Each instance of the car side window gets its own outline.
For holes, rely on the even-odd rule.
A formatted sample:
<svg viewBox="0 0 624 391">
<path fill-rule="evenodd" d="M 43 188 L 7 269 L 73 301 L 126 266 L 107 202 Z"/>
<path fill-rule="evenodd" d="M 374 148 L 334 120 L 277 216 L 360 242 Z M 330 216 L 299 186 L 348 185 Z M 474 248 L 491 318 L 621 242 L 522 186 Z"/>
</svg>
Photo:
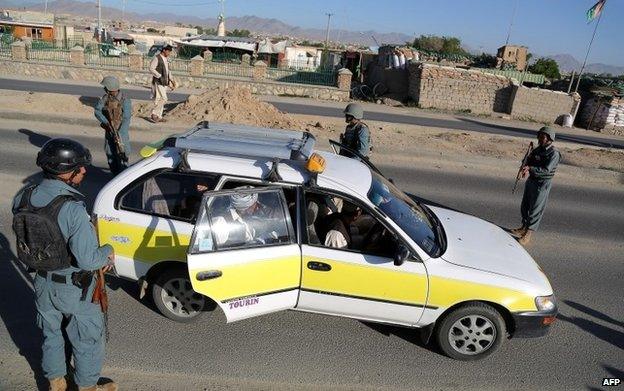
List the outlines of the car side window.
<svg viewBox="0 0 624 391">
<path fill-rule="evenodd" d="M 145 178 L 133 186 L 121 197 L 120 208 L 138 212 L 193 221 L 197 216 L 202 196 L 205 191 L 214 189 L 218 181 L 218 175 L 205 175 L 165 171 Z"/>
<path fill-rule="evenodd" d="M 203 205 L 196 226 L 192 241 L 191 251 L 195 253 L 268 246 L 288 244 L 297 242 L 295 236 L 291 221 L 287 213 L 286 204 L 283 192 L 279 189 L 269 189 L 247 188 L 207 194 L 202 201 Z"/>
<path fill-rule="evenodd" d="M 393 257 L 397 244 L 397 240 L 392 233 L 387 230 L 384 225 L 366 210 L 350 201 L 338 196 L 307 191 L 305 194 L 304 213 L 309 244 L 319 246 L 358 252 L 369 255 L 381 256 L 389 258 Z"/>
</svg>

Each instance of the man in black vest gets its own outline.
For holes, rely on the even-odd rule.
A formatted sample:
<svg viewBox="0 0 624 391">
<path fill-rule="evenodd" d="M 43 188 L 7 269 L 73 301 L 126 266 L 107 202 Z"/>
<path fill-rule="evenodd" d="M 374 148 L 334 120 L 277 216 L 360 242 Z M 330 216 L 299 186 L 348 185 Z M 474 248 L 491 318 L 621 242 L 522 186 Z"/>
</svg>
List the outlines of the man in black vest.
<svg viewBox="0 0 624 391">
<path fill-rule="evenodd" d="M 362 213 L 362 210 L 356 206 L 345 202 L 340 212 L 330 214 L 327 219 L 326 228 L 327 235 L 325 235 L 324 244 L 326 247 L 339 248 L 351 248 L 352 244 L 350 229 L 351 224 L 358 220 Z"/>
<path fill-rule="evenodd" d="M 154 107 L 151 113 L 151 122 L 164 122 L 163 115 L 164 106 L 167 102 L 167 88 L 171 87 L 173 91 L 175 84 L 170 74 L 168 59 L 172 51 L 172 45 L 165 45 L 159 54 L 153 57 L 149 68 L 152 75 L 152 98 L 154 101 Z"/>
</svg>

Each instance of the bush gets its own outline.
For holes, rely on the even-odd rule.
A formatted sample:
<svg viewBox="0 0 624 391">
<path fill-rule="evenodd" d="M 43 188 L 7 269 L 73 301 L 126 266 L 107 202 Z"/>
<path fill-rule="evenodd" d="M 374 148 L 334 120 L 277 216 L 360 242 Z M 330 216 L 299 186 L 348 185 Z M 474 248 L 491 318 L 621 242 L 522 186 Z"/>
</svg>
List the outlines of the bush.
<svg viewBox="0 0 624 391">
<path fill-rule="evenodd" d="M 560 70 L 556 61 L 552 59 L 546 58 L 540 58 L 533 64 L 528 67 L 528 71 L 532 73 L 545 75 L 544 76 L 549 79 L 557 79 L 561 78 Z"/>
</svg>

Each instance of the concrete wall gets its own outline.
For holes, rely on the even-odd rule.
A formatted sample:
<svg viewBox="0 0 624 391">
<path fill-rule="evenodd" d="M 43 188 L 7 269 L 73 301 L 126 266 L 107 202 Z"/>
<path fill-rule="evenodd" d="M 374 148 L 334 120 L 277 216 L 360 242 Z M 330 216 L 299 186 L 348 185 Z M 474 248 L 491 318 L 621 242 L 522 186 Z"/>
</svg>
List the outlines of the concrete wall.
<svg viewBox="0 0 624 391">
<path fill-rule="evenodd" d="M 620 135 L 624 135 L 624 98 L 612 97 L 608 98 L 604 97 L 602 98 L 594 97 L 586 101 L 580 113 L 580 123 L 585 127 L 590 129 L 612 134 Z"/>
<path fill-rule="evenodd" d="M 478 71 L 420 63 L 409 64 L 409 82 L 408 93 L 410 98 L 416 102 L 420 108 L 432 108 L 455 111 L 467 111 L 477 114 L 490 114 L 494 112 L 501 112 L 505 113 L 509 111 L 512 88 L 511 80 L 502 76 L 487 74 Z"/>
<path fill-rule="evenodd" d="M 98 68 L 66 64 L 38 63 L 13 60 L 0 60 L 0 75 L 17 75 L 38 77 L 48 79 L 58 79 L 79 80 L 99 82 L 105 75 L 116 75 L 122 83 L 134 85 L 148 86 L 151 82 L 151 75 L 146 71 L 131 71 L 127 69 L 111 68 Z M 299 96 L 326 100 L 345 101 L 349 100 L 349 90 L 340 90 L 336 87 L 318 86 L 253 80 L 249 78 L 240 78 L 212 76 L 191 76 L 173 73 L 181 88 L 191 88 L 206 89 L 221 86 L 243 85 L 249 87 L 254 94 Z"/>
<path fill-rule="evenodd" d="M 554 123 L 559 117 L 565 114 L 574 114 L 575 105 L 580 101 L 580 97 L 576 94 L 569 94 L 562 92 L 548 90 L 535 88 L 530 88 L 514 85 L 512 95 L 512 101 L 510 113 L 513 118 L 524 120 L 530 120 L 540 122 Z"/>
</svg>

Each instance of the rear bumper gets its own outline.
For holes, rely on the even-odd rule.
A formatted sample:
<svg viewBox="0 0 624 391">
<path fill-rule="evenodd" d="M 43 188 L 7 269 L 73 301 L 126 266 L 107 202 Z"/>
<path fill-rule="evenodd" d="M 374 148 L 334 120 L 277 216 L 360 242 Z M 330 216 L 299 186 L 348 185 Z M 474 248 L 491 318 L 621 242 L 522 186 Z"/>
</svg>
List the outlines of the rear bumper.
<svg viewBox="0 0 624 391">
<path fill-rule="evenodd" d="M 512 336 L 516 338 L 528 338 L 541 337 L 546 335 L 549 333 L 550 329 L 556 318 L 558 312 L 556 308 L 555 310 L 547 312 L 529 312 L 512 314 L 515 326 L 514 332 Z"/>
</svg>

